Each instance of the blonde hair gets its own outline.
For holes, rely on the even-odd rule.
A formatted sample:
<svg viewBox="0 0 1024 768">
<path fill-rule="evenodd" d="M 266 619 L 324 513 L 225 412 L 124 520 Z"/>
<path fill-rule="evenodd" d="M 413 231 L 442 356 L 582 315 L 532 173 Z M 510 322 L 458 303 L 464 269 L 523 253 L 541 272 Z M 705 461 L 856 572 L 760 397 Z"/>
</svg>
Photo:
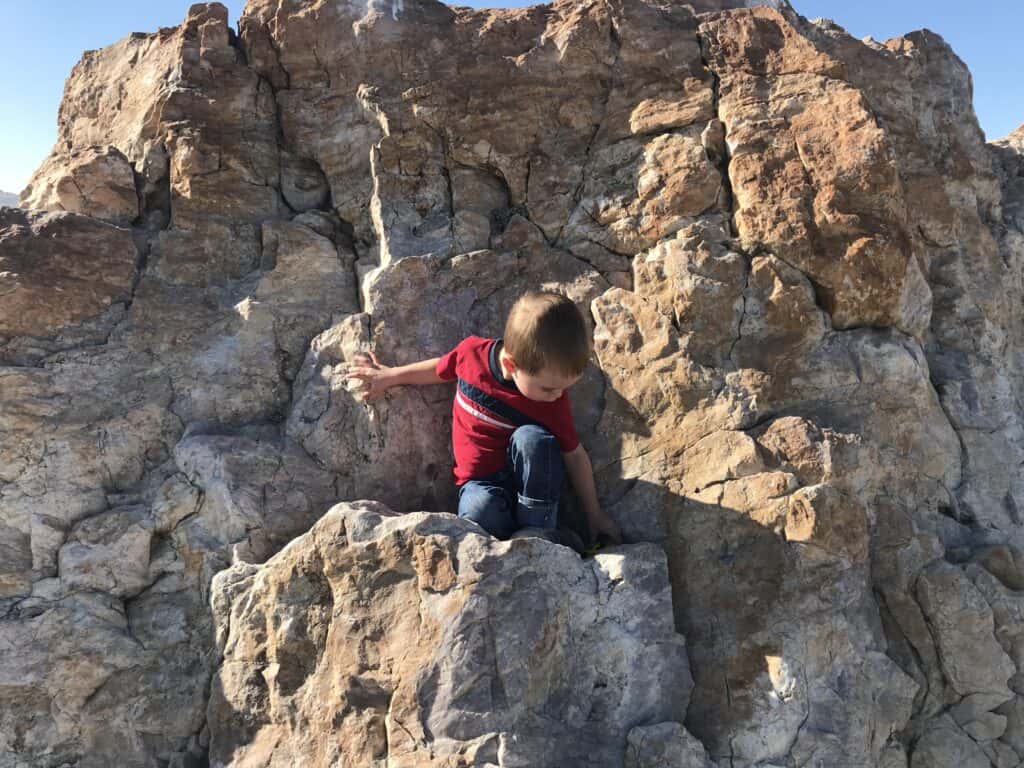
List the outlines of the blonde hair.
<svg viewBox="0 0 1024 768">
<path fill-rule="evenodd" d="M 575 303 L 564 295 L 549 291 L 529 291 L 518 298 L 512 307 L 506 320 L 503 336 L 504 348 L 519 367 L 532 376 L 544 369 L 551 369 L 565 376 L 574 377 L 582 374 L 589 362 L 591 352 L 589 335 L 586 323 Z"/>
</svg>

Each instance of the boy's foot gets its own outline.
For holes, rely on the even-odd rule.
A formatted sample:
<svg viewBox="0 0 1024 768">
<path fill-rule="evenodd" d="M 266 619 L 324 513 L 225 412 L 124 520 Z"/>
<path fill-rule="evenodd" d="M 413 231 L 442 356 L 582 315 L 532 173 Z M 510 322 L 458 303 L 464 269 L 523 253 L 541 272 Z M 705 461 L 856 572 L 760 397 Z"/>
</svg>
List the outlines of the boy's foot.
<svg viewBox="0 0 1024 768">
<path fill-rule="evenodd" d="M 560 543 L 572 549 L 578 554 L 582 556 L 586 553 L 586 545 L 580 536 L 570 527 L 560 525 L 557 532 L 559 537 Z"/>
<path fill-rule="evenodd" d="M 558 530 L 545 528 L 538 527 L 523 527 L 514 532 L 509 539 L 525 538 L 532 537 L 545 539 L 554 543 L 561 543 Z"/>
</svg>

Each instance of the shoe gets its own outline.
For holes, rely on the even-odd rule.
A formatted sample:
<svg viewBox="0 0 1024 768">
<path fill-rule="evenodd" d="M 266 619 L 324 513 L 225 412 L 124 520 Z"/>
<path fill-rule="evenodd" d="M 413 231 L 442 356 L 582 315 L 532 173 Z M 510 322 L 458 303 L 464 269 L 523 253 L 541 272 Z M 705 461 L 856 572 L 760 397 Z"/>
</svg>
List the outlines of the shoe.
<svg viewBox="0 0 1024 768">
<path fill-rule="evenodd" d="M 572 529 L 566 526 L 560 525 L 557 531 L 561 544 L 572 549 L 578 554 L 582 556 L 586 553 L 586 547 L 580 536 Z"/>
</svg>

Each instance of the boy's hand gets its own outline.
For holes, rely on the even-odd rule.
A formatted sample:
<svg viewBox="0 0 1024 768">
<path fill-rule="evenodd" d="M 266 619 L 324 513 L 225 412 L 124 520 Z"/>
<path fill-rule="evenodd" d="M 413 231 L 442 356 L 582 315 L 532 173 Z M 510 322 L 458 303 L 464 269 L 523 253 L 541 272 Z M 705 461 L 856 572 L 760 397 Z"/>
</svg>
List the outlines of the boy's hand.
<svg viewBox="0 0 1024 768">
<path fill-rule="evenodd" d="M 388 379 L 389 366 L 382 365 L 377 359 L 373 351 L 366 353 L 356 353 L 346 371 L 344 378 L 346 382 L 355 379 L 363 383 L 357 394 L 357 399 L 367 402 L 379 399 L 391 385 Z"/>
<path fill-rule="evenodd" d="M 602 511 L 594 519 L 590 520 L 590 526 L 593 537 L 595 541 L 602 535 L 606 536 L 614 544 L 622 544 L 622 535 L 620 527 L 612 518 Z"/>
</svg>

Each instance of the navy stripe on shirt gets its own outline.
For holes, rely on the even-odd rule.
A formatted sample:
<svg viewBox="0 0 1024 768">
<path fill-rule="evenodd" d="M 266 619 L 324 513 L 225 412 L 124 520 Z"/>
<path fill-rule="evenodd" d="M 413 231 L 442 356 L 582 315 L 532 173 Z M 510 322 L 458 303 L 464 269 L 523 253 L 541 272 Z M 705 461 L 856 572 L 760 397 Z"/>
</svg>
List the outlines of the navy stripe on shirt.
<svg viewBox="0 0 1024 768">
<path fill-rule="evenodd" d="M 528 424 L 535 424 L 542 426 L 536 421 L 527 416 L 517 409 L 474 386 L 462 378 L 458 378 L 458 389 L 469 400 L 517 426 L 522 426 Z"/>
</svg>

